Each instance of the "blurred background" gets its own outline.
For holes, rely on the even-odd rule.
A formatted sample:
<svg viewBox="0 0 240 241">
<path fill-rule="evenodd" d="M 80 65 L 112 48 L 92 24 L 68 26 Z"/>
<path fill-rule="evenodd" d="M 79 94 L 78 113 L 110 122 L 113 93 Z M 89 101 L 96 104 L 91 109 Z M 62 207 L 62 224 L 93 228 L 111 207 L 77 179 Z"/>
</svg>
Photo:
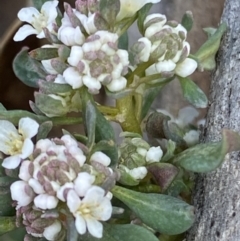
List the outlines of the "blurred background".
<svg viewBox="0 0 240 241">
<path fill-rule="evenodd" d="M 27 46 L 32 49 L 38 47 L 40 43 L 38 41 L 34 36 L 28 37 L 25 41 L 16 43 L 11 39 L 18 27 L 19 23 L 17 20 L 17 12 L 23 7 L 29 5 L 30 0 L 1 0 L 0 3 L 0 102 L 8 109 L 24 109 L 29 110 L 28 100 L 33 98 L 33 93 L 34 89 L 28 87 L 22 84 L 14 75 L 12 71 L 12 62 L 15 55 L 20 51 L 23 46 Z M 206 35 L 201 29 L 207 27 L 217 27 L 220 19 L 223 8 L 224 0 L 162 0 L 161 3 L 154 5 L 151 12 L 166 14 L 169 20 L 174 20 L 181 22 L 182 15 L 188 10 L 192 10 L 195 22 L 193 28 L 188 36 L 188 41 L 191 46 L 191 52 L 194 53 L 206 39 Z M 189 104 L 183 100 L 180 86 L 177 81 L 174 81 L 162 89 L 158 97 L 154 103 L 153 107 L 165 109 L 176 116 L 179 109 L 180 109 Z M 210 79 L 210 73 L 204 72 L 206 73 L 197 73 L 190 77 L 208 94 Z M 6 236 L 0 240 L 7 241 L 19 241 L 23 240 L 21 235 L 22 231 L 20 229 L 17 233 Z M 136 26 L 133 26 L 130 30 L 130 44 L 137 40 L 139 34 L 136 30 Z M 199 119 L 204 118 L 207 110 L 203 109 L 200 111 L 200 115 Z M 74 0 L 69 1 L 72 5 L 74 8 Z M 61 6 L 63 1 L 60 1 Z M 106 101 L 105 97 L 102 98 Z"/>
</svg>

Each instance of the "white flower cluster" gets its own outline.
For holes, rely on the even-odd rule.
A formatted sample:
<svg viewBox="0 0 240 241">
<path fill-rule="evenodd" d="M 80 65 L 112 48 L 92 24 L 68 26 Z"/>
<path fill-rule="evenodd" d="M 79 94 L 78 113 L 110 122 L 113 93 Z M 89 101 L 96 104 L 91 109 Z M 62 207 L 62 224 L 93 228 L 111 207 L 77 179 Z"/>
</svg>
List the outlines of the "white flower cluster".
<svg viewBox="0 0 240 241">
<path fill-rule="evenodd" d="M 115 92 L 119 91 L 125 88 L 127 84 L 127 80 L 124 77 L 128 71 L 129 60 L 127 51 L 119 49 L 117 47 L 119 35 L 102 30 L 98 31 L 95 25 L 96 18 L 96 13 L 89 12 L 85 15 L 76 9 L 72 9 L 68 4 L 65 4 L 65 10 L 61 26 L 55 34 L 49 27 L 49 25 L 53 26 L 55 23 L 56 14 L 51 12 L 56 11 L 57 1 L 47 2 L 43 5 L 41 14 L 36 12 L 37 10 L 32 7 L 19 11 L 20 20 L 29 22 L 33 25 L 32 29 L 36 28 L 38 32 L 41 30 L 41 38 L 44 35 L 43 28 L 48 28 L 64 45 L 71 46 L 71 52 L 67 62 L 69 66 L 63 73 L 64 82 L 72 86 L 73 89 L 77 89 L 85 85 L 88 89 L 90 93 L 94 94 L 98 93 L 102 85 L 105 85 L 110 91 Z M 24 32 L 20 29 L 13 40 L 18 41 L 36 32 Z M 49 74 L 59 74 L 50 66 L 51 60 L 44 60 L 42 63 Z M 40 21 L 38 25 L 35 24 L 36 21 Z M 25 12 L 25 18 L 21 17 Z M 35 20 L 35 22 L 32 21 L 33 15 Z M 49 12 L 47 12 L 47 7 L 49 7 Z M 44 21 L 40 20 L 44 17 Z M 57 45 L 52 46 L 57 48 Z M 45 18 L 49 15 L 48 19 Z"/>
<path fill-rule="evenodd" d="M 175 22 L 167 22 L 166 16 L 161 14 L 152 14 L 147 16 L 144 22 L 145 32 L 145 36 L 139 39 L 137 43 L 133 47 L 133 51 L 136 54 L 135 59 L 136 63 L 142 62 L 146 62 L 150 60 L 154 60 L 154 64 L 149 67 L 146 71 L 146 75 L 150 75 L 158 73 L 168 74 L 169 73 L 178 75 L 182 77 L 186 77 L 190 75 L 194 72 L 197 67 L 197 62 L 191 58 L 187 58 L 190 52 L 190 44 L 186 41 L 187 31 L 182 25 Z"/>
<path fill-rule="evenodd" d="M 69 57 L 67 62 L 71 65 L 64 71 L 63 76 L 68 84 L 70 84 L 74 89 L 79 88 L 84 85 L 88 87 L 89 91 L 92 93 L 97 93 L 100 89 L 102 84 L 106 86 L 110 91 L 114 92 L 122 90 L 126 87 L 127 81 L 123 76 L 127 73 L 128 69 L 129 60 L 128 59 L 128 52 L 125 50 L 118 49 L 117 46 L 118 35 L 111 33 L 107 31 L 99 31 L 87 38 L 86 42 L 81 46 L 73 46 Z"/>
<path fill-rule="evenodd" d="M 122 162 L 119 166 L 121 170 L 123 170 L 130 175 L 133 179 L 137 180 L 141 180 L 146 176 L 148 171 L 147 170 L 146 165 L 156 162 L 160 162 L 161 159 L 163 155 L 163 152 L 160 146 L 156 147 L 150 147 L 149 144 L 142 139 L 135 137 L 137 138 L 127 139 L 125 140 L 120 148 L 121 152 L 121 156 Z"/>
<path fill-rule="evenodd" d="M 107 196 L 105 190 L 98 186 L 94 185 L 95 175 L 87 173 L 83 167 L 86 161 L 86 157 L 83 152 L 78 146 L 78 144 L 73 138 L 68 135 L 64 135 L 61 139 L 57 139 L 51 140 L 47 139 L 39 140 L 36 145 L 33 155 L 33 161 L 27 160 L 23 161 L 20 167 L 19 176 L 20 180 L 13 183 L 10 188 L 12 199 L 17 201 L 17 209 L 25 207 L 32 204 L 35 209 L 45 211 L 57 208 L 59 201 L 64 202 L 69 209 L 70 213 L 75 217 L 76 228 L 80 234 L 84 234 L 88 230 L 91 235 L 99 238 L 102 236 L 103 226 L 99 221 L 106 221 L 111 217 L 112 207 L 110 200 L 111 196 L 109 192 Z M 110 165 L 110 158 L 101 152 L 96 152 L 90 157 L 90 161 L 98 162 L 102 165 Z M 56 226 L 55 238 L 60 230 L 58 225 Z M 47 238 L 45 234 L 47 232 L 44 228 L 44 232 L 39 234 Z M 56 239 L 47 239 L 51 241 Z"/>
</svg>

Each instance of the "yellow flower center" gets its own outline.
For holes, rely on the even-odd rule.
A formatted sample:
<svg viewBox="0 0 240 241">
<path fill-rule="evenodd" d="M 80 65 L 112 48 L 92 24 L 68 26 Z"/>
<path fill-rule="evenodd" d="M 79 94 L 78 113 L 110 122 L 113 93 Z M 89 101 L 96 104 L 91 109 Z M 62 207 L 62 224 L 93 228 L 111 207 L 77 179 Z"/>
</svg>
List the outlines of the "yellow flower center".
<svg viewBox="0 0 240 241">
<path fill-rule="evenodd" d="M 48 16 L 47 16 L 43 13 L 41 13 L 37 16 L 33 16 L 34 18 L 33 22 L 31 23 L 34 28 L 40 33 L 41 32 L 43 28 L 47 27 Z"/>
<path fill-rule="evenodd" d="M 8 147 L 7 155 L 8 154 L 12 156 L 13 155 L 20 154 L 22 152 L 23 142 L 24 144 L 24 139 L 22 135 L 20 135 L 16 136 L 16 134 L 10 133 L 9 138 L 9 140 L 5 143 Z"/>
</svg>

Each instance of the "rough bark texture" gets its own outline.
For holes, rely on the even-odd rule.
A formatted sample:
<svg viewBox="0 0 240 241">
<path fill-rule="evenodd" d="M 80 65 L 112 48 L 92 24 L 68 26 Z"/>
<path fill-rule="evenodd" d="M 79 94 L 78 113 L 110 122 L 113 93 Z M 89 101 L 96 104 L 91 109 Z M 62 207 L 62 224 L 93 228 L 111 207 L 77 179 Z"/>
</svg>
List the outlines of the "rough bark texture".
<svg viewBox="0 0 240 241">
<path fill-rule="evenodd" d="M 240 154 L 236 152 L 226 156 L 224 165 L 215 172 L 204 175 L 197 176 L 195 192 L 193 198 L 194 205 L 196 208 L 196 221 L 194 226 L 188 233 L 187 241 L 239 241 L 240 239 Z M 240 0 L 226 0 L 222 18 L 222 22 L 226 22 L 228 26 L 228 30 L 223 39 L 221 48 L 220 48 L 217 60 L 217 68 L 213 75 L 210 93 L 210 101 L 206 127 L 203 134 L 203 141 L 206 142 L 219 140 L 222 127 L 240 132 L 240 13 Z"/>
</svg>

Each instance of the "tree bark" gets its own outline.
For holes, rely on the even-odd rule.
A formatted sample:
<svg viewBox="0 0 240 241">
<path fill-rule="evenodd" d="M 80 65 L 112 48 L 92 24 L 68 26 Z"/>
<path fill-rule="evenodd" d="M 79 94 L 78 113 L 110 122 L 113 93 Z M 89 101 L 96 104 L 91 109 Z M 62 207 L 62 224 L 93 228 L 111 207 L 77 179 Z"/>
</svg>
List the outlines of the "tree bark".
<svg viewBox="0 0 240 241">
<path fill-rule="evenodd" d="M 240 241 L 240 155 L 238 151 L 226 156 L 225 161 L 221 167 L 214 172 L 204 175 L 197 175 L 196 180 L 196 186 L 193 195 L 193 204 L 196 208 L 196 220 L 195 224 L 188 234 L 186 240 L 189 241 Z M 240 0 L 226 0 L 224 10 L 222 17 L 222 22 L 226 22 L 228 26 L 227 33 L 224 35 L 217 59 L 217 68 L 213 74 L 210 92 L 209 103 L 206 126 L 203 133 L 203 142 L 218 141 L 221 137 L 221 128 L 228 128 L 240 132 Z"/>
</svg>

